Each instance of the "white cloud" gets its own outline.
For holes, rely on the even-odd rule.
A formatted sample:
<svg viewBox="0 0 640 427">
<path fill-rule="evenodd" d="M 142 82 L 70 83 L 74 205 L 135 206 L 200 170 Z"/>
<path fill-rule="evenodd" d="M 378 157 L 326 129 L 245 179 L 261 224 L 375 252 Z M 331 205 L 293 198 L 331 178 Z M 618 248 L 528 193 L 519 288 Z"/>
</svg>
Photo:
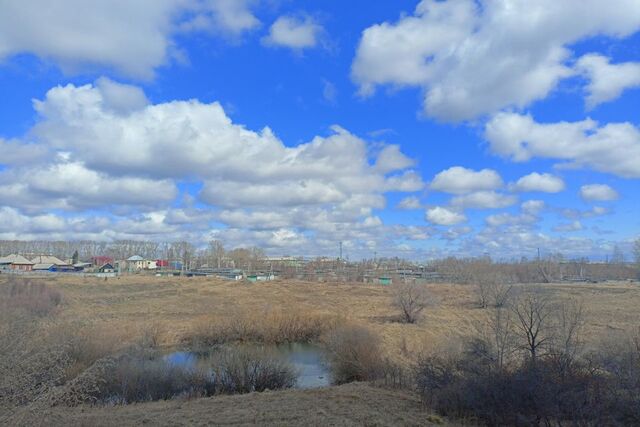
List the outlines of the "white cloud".
<svg viewBox="0 0 640 427">
<path fill-rule="evenodd" d="M 616 64 L 611 64 L 609 58 L 598 54 L 589 54 L 581 57 L 575 67 L 590 80 L 586 88 L 587 95 L 586 100 L 586 105 L 590 109 L 602 103 L 614 100 L 620 96 L 624 90 L 634 88 L 640 87 L 640 62 L 631 62 Z"/>
<path fill-rule="evenodd" d="M 301 50 L 315 47 L 319 42 L 320 38 L 324 32 L 324 28 L 312 18 L 308 16 L 303 17 L 287 16 L 281 16 L 271 25 L 268 36 L 263 38 L 264 45 L 278 47 L 285 47 L 297 50 Z"/>
<path fill-rule="evenodd" d="M 553 231 L 560 232 L 570 232 L 579 231 L 583 229 L 583 226 L 581 222 L 576 220 L 570 223 L 559 224 L 553 228 Z"/>
<path fill-rule="evenodd" d="M 323 78 L 322 84 L 323 82 L 323 92 L 322 90 L 323 99 L 328 103 L 334 105 L 336 104 L 338 93 L 336 86 L 331 82 Z"/>
<path fill-rule="evenodd" d="M 512 187 L 515 191 L 524 192 L 534 192 L 557 193 L 563 191 L 565 188 L 565 183 L 561 178 L 547 173 L 541 173 L 534 172 L 520 178 Z"/>
<path fill-rule="evenodd" d="M 353 249 L 365 251 L 372 241 L 382 250 L 396 246 L 395 240 L 408 239 L 399 227 L 386 227 L 374 211 L 386 207 L 386 192 L 414 192 L 424 188 L 422 177 L 411 168 L 416 162 L 403 154 L 398 146 L 370 144 L 336 125 L 328 136 L 319 136 L 306 143 L 287 147 L 268 127 L 256 132 L 232 122 L 218 103 L 204 104 L 196 100 L 150 104 L 138 88 L 101 79 L 95 85 L 55 87 L 43 99 L 33 103 L 40 117 L 24 139 L 1 143 L 11 154 L 11 164 L 0 172 L 0 189 L 4 203 L 23 216 L 39 216 L 62 208 L 84 221 L 83 212 L 89 209 L 101 213 L 103 230 L 70 229 L 50 234 L 50 238 L 142 239 L 146 238 L 202 240 L 212 236 L 209 225 L 213 221 L 225 229 L 215 231 L 216 236 L 227 238 L 230 244 L 253 242 L 269 248 L 281 248 L 288 242 L 291 250 L 317 254 L 334 247 L 336 241 L 349 242 Z M 179 201 L 179 183 L 199 188 L 196 201 L 209 205 L 195 209 L 192 196 Z M 38 233 L 25 231 L 24 238 L 37 238 Z M 44 154 L 29 157 L 28 152 Z"/>
<path fill-rule="evenodd" d="M 518 199 L 516 196 L 503 194 L 492 191 L 481 191 L 467 194 L 454 197 L 451 201 L 451 205 L 461 209 L 473 208 L 476 209 L 495 209 L 507 207 L 517 203 Z"/>
<path fill-rule="evenodd" d="M 586 167 L 628 178 L 640 178 L 640 164 L 637 160 L 640 156 L 640 130 L 631 123 L 610 123 L 602 126 L 590 119 L 577 122 L 564 122 L 545 124 L 535 122 L 531 116 L 511 113 L 499 113 L 488 122 L 485 129 L 485 137 L 488 141 L 493 152 L 517 162 L 524 162 L 536 157 L 566 160 L 565 167 Z"/>
<path fill-rule="evenodd" d="M 97 0 L 89 2 L 82 0 L 67 0 L 28 2 L 20 0 L 7 0 L 0 3 L 0 60 L 22 53 L 33 54 L 44 60 L 53 62 L 69 73 L 92 70 L 97 67 L 111 69 L 128 76 L 145 79 L 153 77 L 154 69 L 169 62 L 172 56 L 177 56 L 179 48 L 172 36 L 178 31 L 212 29 L 227 34 L 235 34 L 256 27 L 259 23 L 250 11 L 248 0 Z M 188 21 L 179 21 L 186 16 Z"/>
<path fill-rule="evenodd" d="M 498 189 L 504 185 L 501 177 L 496 171 L 489 169 L 485 169 L 477 171 L 458 166 L 455 166 L 440 172 L 434 178 L 430 185 L 430 189 L 433 190 L 455 194 L 462 194 L 477 191 Z"/>
<path fill-rule="evenodd" d="M 251 5 L 257 2 L 254 0 L 206 0 L 197 2 L 191 2 L 191 8 L 195 10 L 196 14 L 191 20 L 181 24 L 181 30 L 204 30 L 229 34 L 236 36 L 246 31 L 252 30 L 260 26 L 260 22 L 254 15 L 251 10 Z"/>
<path fill-rule="evenodd" d="M 540 221 L 540 214 L 546 204 L 540 200 L 528 200 L 530 201 L 523 202 L 520 207 L 520 212 L 516 215 L 504 212 L 487 216 L 485 220 L 486 225 L 491 228 L 498 228 L 504 226 L 512 226 L 523 231 Z"/>
<path fill-rule="evenodd" d="M 0 173 L 0 193 L 12 201 L 7 202 L 34 209 L 38 207 L 77 210 L 115 205 L 154 206 L 169 203 L 175 199 L 178 193 L 175 184 L 169 180 L 154 180 L 136 177 L 115 177 L 87 169 L 82 163 L 60 162 L 50 165 L 39 165 Z M 43 205 L 48 202 L 48 206 Z"/>
<path fill-rule="evenodd" d="M 585 185 L 580 188 L 580 197 L 586 201 L 610 201 L 617 200 L 619 196 L 615 190 L 609 186 L 604 184 L 593 184 L 589 185 Z"/>
<path fill-rule="evenodd" d="M 530 200 L 523 202 L 521 205 L 521 210 L 526 213 L 532 214 L 536 214 L 543 210 L 545 207 L 545 202 L 541 200 Z"/>
<path fill-rule="evenodd" d="M 136 86 L 115 82 L 105 77 L 101 77 L 96 82 L 96 86 L 102 95 L 105 108 L 112 110 L 119 113 L 129 113 L 144 108 L 150 103 L 143 90 Z"/>
<path fill-rule="evenodd" d="M 402 199 L 398 204 L 398 208 L 406 210 L 410 210 L 419 209 L 423 206 L 422 205 L 418 197 L 414 196 L 409 196 L 407 197 Z"/>
<path fill-rule="evenodd" d="M 441 225 L 454 225 L 466 221 L 467 219 L 465 215 L 461 213 L 452 210 L 448 208 L 438 206 L 428 209 L 426 212 L 426 219 L 430 222 L 434 224 Z"/>
<path fill-rule="evenodd" d="M 442 120 L 453 121 L 468 120 L 511 106 L 522 108 L 537 100 L 543 99 L 555 88 L 559 81 L 576 73 L 568 64 L 571 57 L 570 45 L 583 39 L 599 35 L 622 38 L 640 29 L 640 11 L 635 0 L 617 0 L 605 3 L 599 0 L 541 0 L 534 2 L 519 0 L 510 2 L 465 0 L 449 1 L 423 0 L 417 6 L 413 14 L 401 17 L 396 23 L 385 22 L 364 29 L 352 67 L 352 76 L 363 95 L 371 94 L 378 85 L 417 86 L 424 90 L 424 109 L 427 114 Z"/>
</svg>

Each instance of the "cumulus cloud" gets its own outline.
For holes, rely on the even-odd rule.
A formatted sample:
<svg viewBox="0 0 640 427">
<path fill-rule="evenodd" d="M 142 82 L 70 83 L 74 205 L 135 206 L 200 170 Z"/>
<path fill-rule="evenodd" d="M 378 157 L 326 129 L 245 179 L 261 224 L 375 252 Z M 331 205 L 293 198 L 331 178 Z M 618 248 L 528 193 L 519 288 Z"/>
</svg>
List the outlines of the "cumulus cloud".
<svg viewBox="0 0 640 427">
<path fill-rule="evenodd" d="M 580 195 L 583 200 L 588 201 L 610 201 L 617 200 L 619 196 L 615 190 L 609 186 L 604 184 L 592 184 L 588 185 L 585 185 L 580 188 Z"/>
<path fill-rule="evenodd" d="M 430 222 L 437 225 L 454 225 L 468 220 L 464 214 L 445 207 L 437 206 L 432 208 L 431 208 L 426 211 L 426 219 Z"/>
<path fill-rule="evenodd" d="M 521 192 L 534 192 L 557 193 L 563 191 L 565 188 L 565 183 L 561 178 L 547 173 L 541 173 L 534 172 L 520 178 L 512 187 L 513 190 Z"/>
<path fill-rule="evenodd" d="M 398 208 L 405 210 L 410 210 L 419 209 L 423 206 L 422 205 L 418 197 L 414 196 L 408 196 L 410 197 L 403 198 L 398 204 Z"/>
<path fill-rule="evenodd" d="M 281 16 L 272 24 L 269 30 L 269 34 L 263 38 L 263 43 L 268 46 L 279 47 L 285 47 L 297 50 L 301 50 L 317 46 L 325 29 L 312 18 L 308 16 L 303 17 L 287 16 Z"/>
<path fill-rule="evenodd" d="M 572 54 L 570 47 L 574 42 L 598 35 L 623 38 L 640 29 L 640 11 L 634 0 L 618 0 L 606 3 L 596 0 L 548 0 L 532 2 L 521 0 L 510 2 L 464 0 L 450 1 L 422 0 L 413 13 L 394 21 L 373 25 L 363 31 L 352 67 L 352 78 L 360 87 L 360 94 L 370 95 L 378 85 L 413 86 L 424 89 L 424 110 L 429 115 L 445 121 L 469 120 L 510 106 L 524 107 L 537 100 L 544 99 L 557 85 L 560 80 L 576 73 L 568 63 Z"/>
<path fill-rule="evenodd" d="M 169 180 L 157 180 L 135 177 L 115 177 L 88 169 L 81 163 L 63 161 L 49 165 L 40 165 L 11 170 L 0 174 L 0 193 L 7 198 L 6 203 L 11 203 L 34 209 L 40 208 L 49 209 L 81 210 L 89 208 L 106 207 L 113 205 L 146 206 L 155 206 L 169 203 L 175 199 L 178 193 L 175 184 Z"/>
<path fill-rule="evenodd" d="M 614 100 L 620 96 L 624 90 L 634 88 L 640 87 L 640 62 L 631 62 L 615 64 L 611 64 L 609 58 L 598 54 L 589 54 L 581 57 L 576 65 L 577 70 L 590 80 L 585 89 L 587 93 L 586 102 L 587 107 L 591 109 L 602 103 Z"/>
<path fill-rule="evenodd" d="M 256 132 L 233 122 L 218 103 L 205 104 L 195 100 L 151 104 L 138 88 L 101 78 L 95 85 L 54 87 L 42 100 L 33 101 L 38 115 L 35 125 L 24 138 L 1 143 L 11 151 L 11 165 L 0 172 L 0 191 L 5 202 L 19 217 L 48 215 L 52 210 L 66 210 L 82 219 L 87 210 L 103 212 L 105 232 L 69 229 L 66 236 L 110 238 L 150 238 L 164 234 L 170 238 L 200 241 L 215 235 L 238 245 L 242 239 L 271 248 L 281 248 L 289 242 L 291 248 L 309 254 L 309 248 L 324 250 L 341 240 L 352 245 L 353 250 L 367 250 L 373 242 L 381 248 L 396 247 L 395 239 L 408 239 L 397 227 L 386 227 L 374 211 L 386 207 L 386 192 L 415 192 L 425 187 L 421 177 L 413 168 L 415 161 L 403 154 L 397 145 L 370 144 L 339 126 L 333 126 L 328 135 L 315 137 L 308 142 L 287 147 L 269 127 Z M 195 198 L 179 199 L 182 184 L 195 186 Z M 28 150 L 47 155 L 26 156 Z M 213 220 L 221 229 L 210 229 Z"/>
<path fill-rule="evenodd" d="M 489 169 L 485 169 L 477 171 L 458 166 L 455 166 L 440 172 L 435 176 L 430 185 L 431 190 L 439 191 L 454 194 L 463 194 L 476 191 L 485 191 L 498 189 L 504 185 L 501 177 L 496 171 Z"/>
<path fill-rule="evenodd" d="M 495 209 L 507 207 L 517 203 L 518 199 L 516 196 L 503 194 L 493 191 L 480 191 L 454 197 L 451 201 L 451 205 L 461 209 L 473 208 L 476 209 Z"/>
<path fill-rule="evenodd" d="M 561 232 L 570 232 L 579 231 L 583 229 L 583 226 L 581 222 L 576 220 L 570 223 L 566 223 L 560 224 L 554 227 L 552 231 Z"/>
<path fill-rule="evenodd" d="M 242 0 L 98 0 L 89 2 L 82 0 L 60 0 L 53 2 L 26 2 L 19 0 L 8 0 L 0 3 L 0 60 L 22 53 L 30 53 L 44 60 L 53 62 L 67 72 L 73 73 L 97 67 L 112 69 L 131 77 L 146 79 L 153 77 L 154 69 L 168 62 L 177 52 L 174 34 L 179 31 L 213 29 L 228 34 L 236 34 L 257 26 L 258 22 L 249 9 L 251 2 Z"/>
<path fill-rule="evenodd" d="M 611 123 L 601 126 L 595 121 L 590 119 L 576 122 L 538 123 L 529 115 L 522 115 L 514 113 L 499 113 L 488 122 L 485 128 L 485 137 L 494 153 L 517 162 L 525 162 L 537 157 L 564 160 L 563 167 L 585 167 L 627 178 L 640 178 L 640 164 L 637 160 L 640 156 L 640 129 L 631 123 Z"/>
</svg>

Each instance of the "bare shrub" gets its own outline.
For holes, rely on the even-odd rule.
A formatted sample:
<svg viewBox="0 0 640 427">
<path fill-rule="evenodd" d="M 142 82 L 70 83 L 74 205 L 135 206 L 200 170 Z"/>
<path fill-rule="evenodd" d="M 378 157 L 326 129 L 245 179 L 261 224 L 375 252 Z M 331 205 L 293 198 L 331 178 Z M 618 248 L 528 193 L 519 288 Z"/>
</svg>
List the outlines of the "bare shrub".
<svg viewBox="0 0 640 427">
<path fill-rule="evenodd" d="M 97 401 L 105 403 L 114 403 L 127 404 L 135 402 L 166 400 L 182 395 L 204 396 L 208 394 L 206 390 L 214 390 L 215 388 L 207 372 L 170 364 L 161 359 L 154 359 L 150 360 L 131 358 L 126 358 L 105 372 L 104 384 L 99 390 Z"/>
<path fill-rule="evenodd" d="M 444 415 L 461 418 L 474 418 L 488 425 L 571 425 L 617 425 L 618 414 L 610 409 L 609 399 L 607 395 L 608 379 L 590 364 L 582 362 L 574 364 L 570 370 L 560 370 L 553 356 L 541 357 L 534 366 L 528 360 L 497 372 L 485 358 L 478 359 L 479 349 L 487 348 L 479 342 L 468 343 L 463 353 L 424 358 L 418 363 L 416 379 L 418 389 L 426 403 Z"/>
<path fill-rule="evenodd" d="M 276 344 L 291 342 L 310 342 L 318 339 L 327 331 L 335 327 L 341 320 L 334 317 L 306 314 L 299 312 L 287 312 L 279 310 L 270 310 L 266 312 L 238 312 L 232 315 L 223 317 L 216 317 L 208 316 L 196 321 L 191 329 L 183 338 L 183 342 L 195 347 L 209 346 L 237 342 L 269 343 Z"/>
<path fill-rule="evenodd" d="M 215 349 L 209 356 L 208 365 L 188 366 L 171 363 L 157 356 L 151 357 L 133 354 L 124 356 L 114 360 L 99 371 L 99 379 L 85 376 L 85 383 L 92 387 L 74 385 L 77 390 L 94 390 L 93 395 L 84 401 L 124 404 L 140 402 L 172 399 L 178 397 L 202 397 L 223 394 L 237 394 L 289 388 L 295 386 L 297 374 L 293 367 L 277 355 L 263 349 L 244 347 Z"/>
<path fill-rule="evenodd" d="M 274 353 L 262 349 L 239 347 L 240 348 L 224 349 L 211 359 L 214 375 L 219 392 L 227 394 L 258 392 L 294 387 L 297 379 L 297 373 L 290 364 Z"/>
<path fill-rule="evenodd" d="M 380 378 L 382 369 L 384 365 L 379 338 L 368 329 L 360 326 L 346 325 L 329 332 L 324 340 L 328 353 L 329 364 L 332 375 L 333 383 L 340 384 L 357 381 L 368 381 Z"/>
<path fill-rule="evenodd" d="M 395 285 L 393 305 L 401 311 L 402 320 L 407 323 L 416 323 L 424 309 L 431 303 L 431 297 L 426 288 L 422 285 L 414 283 L 402 283 L 404 284 Z"/>
<path fill-rule="evenodd" d="M 11 276 L 8 282 L 0 287 L 0 310 L 22 310 L 31 315 L 41 317 L 45 317 L 51 313 L 59 306 L 62 301 L 62 296 L 60 292 L 42 283 L 35 282 L 28 279 L 18 278 Z"/>
</svg>

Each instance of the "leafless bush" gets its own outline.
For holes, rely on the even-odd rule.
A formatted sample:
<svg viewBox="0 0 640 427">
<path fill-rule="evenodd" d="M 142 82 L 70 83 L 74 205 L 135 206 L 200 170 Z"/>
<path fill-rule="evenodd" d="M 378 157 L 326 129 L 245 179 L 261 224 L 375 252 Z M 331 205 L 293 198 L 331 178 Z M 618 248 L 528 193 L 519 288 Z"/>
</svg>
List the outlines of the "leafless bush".
<svg viewBox="0 0 640 427">
<path fill-rule="evenodd" d="M 60 305 L 62 298 L 61 293 L 42 283 L 35 282 L 28 279 L 18 278 L 11 276 L 7 283 L 0 285 L 0 310 L 23 310 L 29 314 L 41 317 L 47 316 Z"/>
<path fill-rule="evenodd" d="M 216 389 L 213 380 L 207 372 L 170 364 L 160 358 L 151 360 L 132 358 L 126 358 L 105 372 L 104 383 L 98 390 L 99 395 L 95 396 L 97 402 L 126 404 L 138 402 L 161 400 L 167 400 L 182 395 L 203 396 L 213 394 L 207 391 Z"/>
<path fill-rule="evenodd" d="M 298 375 L 290 364 L 271 352 L 261 349 L 238 347 L 240 348 L 224 349 L 211 359 L 215 379 L 220 393 L 230 394 L 256 392 L 272 390 L 294 387 Z"/>
<path fill-rule="evenodd" d="M 416 323 L 424 309 L 431 303 L 431 297 L 428 291 L 423 285 L 412 283 L 402 283 L 404 284 L 395 285 L 393 305 L 401 311 L 402 320 L 407 323 Z"/>
<path fill-rule="evenodd" d="M 487 330 L 467 340 L 461 351 L 425 357 L 419 361 L 416 371 L 416 384 L 426 403 L 445 415 L 464 418 L 473 417 L 489 425 L 577 425 L 581 426 L 602 425 L 638 425 L 640 419 L 640 335 L 627 340 L 616 338 L 614 342 L 588 354 L 582 350 L 581 331 L 585 316 L 581 303 L 573 301 L 551 305 L 545 295 L 530 289 L 518 297 L 510 310 L 496 309 Z M 520 357 L 507 357 L 514 349 L 521 349 Z"/>
<path fill-rule="evenodd" d="M 270 343 L 278 344 L 288 342 L 308 342 L 316 340 L 323 334 L 338 324 L 341 320 L 328 316 L 321 316 L 296 312 L 286 312 L 278 310 L 270 310 L 266 312 L 240 312 L 224 317 L 205 317 L 196 322 L 192 328 L 183 338 L 183 342 L 193 347 L 207 346 L 237 342 Z"/>
<path fill-rule="evenodd" d="M 332 375 L 333 383 L 340 384 L 356 381 L 368 381 L 377 379 L 381 377 L 384 365 L 379 338 L 369 330 L 363 327 L 350 325 L 339 327 L 329 332 L 324 340 L 328 353 L 329 364 Z"/>
<path fill-rule="evenodd" d="M 297 374 L 292 366 L 277 355 L 263 349 L 244 347 L 215 349 L 208 358 L 208 365 L 195 366 L 170 363 L 157 355 L 151 358 L 133 354 L 123 357 L 101 371 L 101 381 L 93 381 L 95 393 L 89 401 L 124 404 L 140 402 L 172 399 L 178 397 L 201 397 L 222 394 L 237 394 L 289 388 L 295 385 Z"/>
</svg>

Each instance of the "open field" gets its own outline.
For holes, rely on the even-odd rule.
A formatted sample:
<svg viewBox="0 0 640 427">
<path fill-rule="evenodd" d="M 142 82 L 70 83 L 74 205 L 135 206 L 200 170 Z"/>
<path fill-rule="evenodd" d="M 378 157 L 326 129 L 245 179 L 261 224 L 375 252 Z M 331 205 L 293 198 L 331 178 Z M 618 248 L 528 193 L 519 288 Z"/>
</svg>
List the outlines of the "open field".
<svg viewBox="0 0 640 427">
<path fill-rule="evenodd" d="M 232 319 L 240 314 L 260 317 L 275 312 L 323 315 L 346 319 L 371 327 L 382 339 L 386 349 L 393 357 L 409 357 L 417 352 L 428 351 L 471 332 L 486 320 L 487 311 L 478 309 L 473 287 L 469 285 L 439 284 L 427 285 L 435 300 L 419 323 L 414 325 L 397 322 L 398 311 L 392 306 L 392 288 L 378 285 L 328 283 L 284 282 L 279 281 L 255 283 L 227 282 L 210 278 L 164 278 L 132 276 L 107 281 L 95 279 L 64 278 L 50 279 L 49 283 L 64 293 L 64 308 L 58 318 L 63 322 L 80 322 L 92 325 L 106 332 L 116 332 L 134 335 L 152 327 L 160 336 L 161 344 L 169 346 L 177 345 L 194 324 L 204 319 Z M 640 285 L 636 282 L 608 282 L 596 284 L 554 284 L 542 285 L 555 301 L 574 299 L 583 302 L 586 314 L 585 334 L 591 342 L 607 337 L 613 332 L 629 331 L 640 324 Z"/>
<path fill-rule="evenodd" d="M 363 325 L 380 337 L 385 356 L 397 363 L 409 366 L 420 355 L 455 345 L 461 338 L 476 333 L 487 321 L 489 311 L 478 308 L 473 285 L 427 284 L 433 301 L 417 324 L 409 324 L 398 322 L 398 311 L 392 306 L 393 287 L 357 284 L 288 282 L 280 281 L 255 283 L 229 282 L 208 278 L 164 278 L 132 276 L 106 280 L 63 276 L 32 280 L 44 282 L 62 293 L 62 301 L 53 314 L 43 320 L 41 326 L 46 335 L 68 330 L 76 330 L 91 336 L 109 351 L 115 351 L 141 339 L 149 339 L 160 347 L 180 347 L 201 325 L 238 322 L 269 323 L 288 316 L 294 316 Z M 395 391 L 363 384 L 348 385 L 307 391 L 295 390 L 137 404 L 112 408 L 81 405 L 74 408 L 37 406 L 19 409 L 21 421 L 32 426 L 37 418 L 45 424 L 84 425 L 163 424 L 168 425 L 212 424 L 250 424 L 297 425 L 303 422 L 313 425 L 429 425 L 429 412 L 423 408 L 417 395 L 409 391 Z M 574 299 L 582 302 L 585 310 L 584 338 L 587 343 L 595 345 L 616 335 L 634 331 L 640 324 L 640 285 L 636 282 L 609 282 L 596 284 L 543 284 L 544 290 L 556 301 Z M 41 413 L 36 408 L 46 412 L 46 421 L 39 417 Z M 6 277 L 1 277 L 0 286 L 6 286 Z"/>
</svg>

